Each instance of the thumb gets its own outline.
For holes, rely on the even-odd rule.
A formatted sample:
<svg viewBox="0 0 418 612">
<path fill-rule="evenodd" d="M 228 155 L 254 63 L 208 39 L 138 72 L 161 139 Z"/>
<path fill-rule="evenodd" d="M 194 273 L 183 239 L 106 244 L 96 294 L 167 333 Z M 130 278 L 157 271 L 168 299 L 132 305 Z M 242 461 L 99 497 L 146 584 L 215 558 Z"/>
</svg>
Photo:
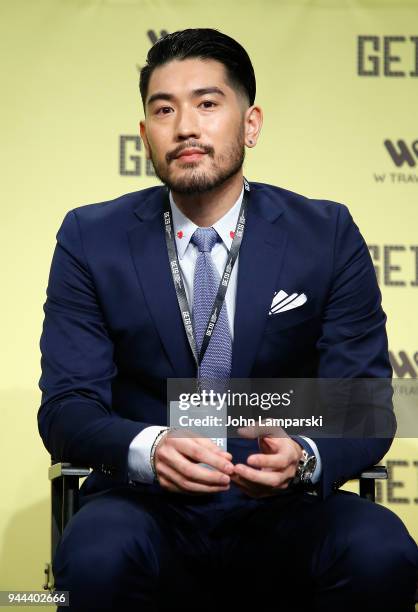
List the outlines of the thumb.
<svg viewBox="0 0 418 612">
<path fill-rule="evenodd" d="M 273 453 L 277 452 L 279 448 L 276 441 L 272 438 L 268 436 L 260 436 L 259 441 L 260 445 L 265 452 L 269 453 Z"/>
</svg>

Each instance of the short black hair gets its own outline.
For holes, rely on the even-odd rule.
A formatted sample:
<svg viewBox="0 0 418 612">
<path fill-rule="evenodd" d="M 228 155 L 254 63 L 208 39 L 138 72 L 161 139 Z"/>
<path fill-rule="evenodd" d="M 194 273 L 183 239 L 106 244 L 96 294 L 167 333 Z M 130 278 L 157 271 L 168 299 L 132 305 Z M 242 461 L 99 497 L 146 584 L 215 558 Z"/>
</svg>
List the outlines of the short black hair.
<svg viewBox="0 0 418 612">
<path fill-rule="evenodd" d="M 256 81 L 253 67 L 247 52 L 237 41 L 215 29 L 207 28 L 190 28 L 170 33 L 162 37 L 149 49 L 146 60 L 146 64 L 140 71 L 139 87 L 144 110 L 148 91 L 149 80 L 154 69 L 175 59 L 182 60 L 189 58 L 213 59 L 222 63 L 226 70 L 226 77 L 230 86 L 246 97 L 250 107 L 254 104 L 256 92 Z"/>
</svg>

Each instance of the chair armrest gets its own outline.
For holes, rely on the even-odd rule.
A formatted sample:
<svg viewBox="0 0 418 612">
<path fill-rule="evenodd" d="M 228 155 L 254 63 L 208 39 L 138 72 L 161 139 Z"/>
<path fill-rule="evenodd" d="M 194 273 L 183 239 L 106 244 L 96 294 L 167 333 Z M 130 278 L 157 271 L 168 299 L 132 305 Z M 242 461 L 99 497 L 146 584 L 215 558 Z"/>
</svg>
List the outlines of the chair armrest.
<svg viewBox="0 0 418 612">
<path fill-rule="evenodd" d="M 64 476 L 76 476 L 80 478 L 83 477 L 88 476 L 90 472 L 90 468 L 83 466 L 77 466 L 72 464 L 68 462 L 57 462 L 52 464 L 49 468 L 48 472 L 48 476 L 51 481 Z"/>
<path fill-rule="evenodd" d="M 388 475 L 386 466 L 376 465 L 378 466 L 373 466 L 364 470 L 359 474 L 351 479 L 349 480 L 359 480 L 359 492 L 360 496 L 371 501 L 375 502 L 375 480 L 380 480 L 387 479 Z"/>
<path fill-rule="evenodd" d="M 388 479 L 388 475 L 386 466 L 377 465 L 369 468 L 361 472 L 356 478 L 365 479 Z"/>
</svg>

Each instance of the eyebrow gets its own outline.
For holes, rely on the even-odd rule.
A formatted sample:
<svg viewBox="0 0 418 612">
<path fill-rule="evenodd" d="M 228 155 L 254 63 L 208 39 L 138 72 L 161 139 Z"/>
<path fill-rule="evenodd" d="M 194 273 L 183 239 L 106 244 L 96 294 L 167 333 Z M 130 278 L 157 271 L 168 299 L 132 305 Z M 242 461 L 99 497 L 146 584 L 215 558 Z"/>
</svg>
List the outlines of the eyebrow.
<svg viewBox="0 0 418 612">
<path fill-rule="evenodd" d="M 192 90 L 191 95 L 193 97 L 199 97 L 206 94 L 217 94 L 221 95 L 225 97 L 225 93 L 219 88 L 215 86 L 209 87 L 200 88 Z M 147 102 L 148 107 L 152 103 L 157 100 L 164 100 L 171 101 L 175 99 L 175 96 L 172 94 L 164 92 L 158 92 L 152 95 L 151 95 Z"/>
</svg>

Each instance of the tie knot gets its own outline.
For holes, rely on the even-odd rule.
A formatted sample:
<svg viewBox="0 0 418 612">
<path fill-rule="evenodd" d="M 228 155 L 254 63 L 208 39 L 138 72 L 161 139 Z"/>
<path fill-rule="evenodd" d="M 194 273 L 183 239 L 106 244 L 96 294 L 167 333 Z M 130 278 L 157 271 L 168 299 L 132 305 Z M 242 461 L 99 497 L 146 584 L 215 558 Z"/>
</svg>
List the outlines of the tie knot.
<svg viewBox="0 0 418 612">
<path fill-rule="evenodd" d="M 206 228 L 197 228 L 193 234 L 191 238 L 191 242 L 196 245 L 200 252 L 210 252 L 215 244 L 219 240 L 219 235 L 213 227 Z"/>
</svg>

